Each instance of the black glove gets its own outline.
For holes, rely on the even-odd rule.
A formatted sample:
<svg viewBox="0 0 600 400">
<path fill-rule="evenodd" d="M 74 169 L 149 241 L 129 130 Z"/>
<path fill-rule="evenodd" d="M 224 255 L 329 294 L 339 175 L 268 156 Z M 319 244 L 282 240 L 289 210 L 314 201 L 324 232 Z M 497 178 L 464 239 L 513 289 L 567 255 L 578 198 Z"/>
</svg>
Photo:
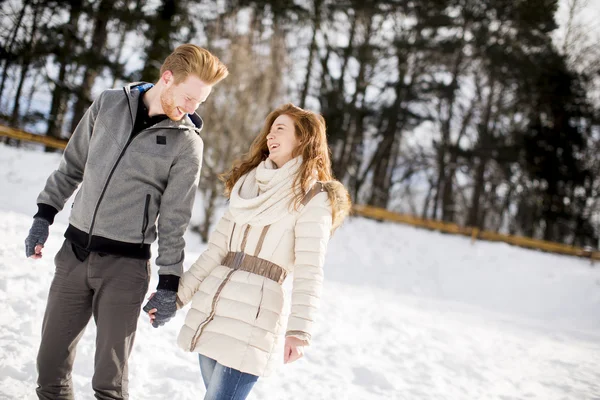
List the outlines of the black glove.
<svg viewBox="0 0 600 400">
<path fill-rule="evenodd" d="M 36 245 L 44 245 L 48 237 L 49 233 L 49 227 L 50 223 L 46 219 L 42 218 L 34 218 L 34 220 L 27 237 L 25 240 L 25 249 L 27 258 L 28 258 L 35 254 L 35 249 Z"/>
<path fill-rule="evenodd" d="M 158 289 L 153 296 L 143 308 L 143 311 L 148 312 L 156 307 L 157 310 L 155 314 L 154 313 L 155 318 L 152 323 L 153 327 L 157 328 L 163 325 L 171 319 L 176 314 L 177 308 L 176 301 L 178 292 L 164 289 Z"/>
</svg>

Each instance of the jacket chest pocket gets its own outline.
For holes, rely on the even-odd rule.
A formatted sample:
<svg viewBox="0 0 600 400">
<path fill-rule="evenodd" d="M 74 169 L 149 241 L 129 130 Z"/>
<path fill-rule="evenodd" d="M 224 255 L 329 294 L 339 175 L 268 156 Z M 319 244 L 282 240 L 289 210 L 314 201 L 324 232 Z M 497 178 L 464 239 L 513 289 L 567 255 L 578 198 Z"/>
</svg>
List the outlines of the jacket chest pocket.
<svg viewBox="0 0 600 400">
<path fill-rule="evenodd" d="M 150 181 L 158 187 L 164 189 L 170 172 L 171 167 L 177 155 L 174 151 L 172 147 L 161 147 L 161 145 L 152 144 L 153 137 L 136 137 L 129 146 L 126 153 L 121 162 L 123 167 L 128 171 L 128 174 L 134 178 L 138 178 L 142 181 Z"/>
<path fill-rule="evenodd" d="M 132 151 L 158 157 L 174 158 L 177 154 L 177 144 L 175 139 L 172 135 L 161 134 L 160 131 L 151 131 L 139 133 L 132 141 L 129 148 Z"/>
</svg>

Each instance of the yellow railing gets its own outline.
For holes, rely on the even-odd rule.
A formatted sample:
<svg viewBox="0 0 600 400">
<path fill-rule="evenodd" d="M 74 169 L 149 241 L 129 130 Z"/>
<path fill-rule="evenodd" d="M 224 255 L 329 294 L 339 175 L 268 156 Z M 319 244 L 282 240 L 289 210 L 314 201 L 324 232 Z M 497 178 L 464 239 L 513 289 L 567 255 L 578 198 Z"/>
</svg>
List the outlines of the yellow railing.
<svg viewBox="0 0 600 400">
<path fill-rule="evenodd" d="M 588 258 L 592 260 L 600 260 L 600 251 L 595 251 L 558 243 L 535 239 L 526 237 L 503 234 L 491 231 L 481 230 L 477 228 L 460 226 L 456 224 L 437 220 L 422 219 L 411 215 L 395 213 L 388 210 L 362 205 L 353 205 L 353 213 L 360 216 L 387 221 L 398 222 L 420 227 L 436 230 L 448 233 L 465 235 L 471 237 L 472 241 L 479 239 L 494 241 L 499 241 L 518 246 L 554 253 Z"/>
<path fill-rule="evenodd" d="M 471 237 L 472 241 L 479 239 L 503 242 L 518 246 L 561 254 L 588 258 L 592 260 L 600 260 L 600 251 L 594 251 L 558 243 L 545 241 L 526 237 L 508 235 L 490 231 L 481 231 L 477 228 L 460 226 L 456 224 L 437 220 L 422 219 L 411 215 L 395 213 L 388 210 L 364 205 L 354 205 L 352 212 L 356 215 L 380 220 L 398 222 L 448 233 L 465 235 Z M 0 125 L 0 135 L 15 139 L 39 143 L 58 149 L 64 149 L 68 141 L 64 139 L 59 139 L 28 133 L 23 131 Z"/>
<path fill-rule="evenodd" d="M 57 149 L 65 149 L 68 140 L 64 139 L 59 139 L 51 137 L 33 134 L 23 131 L 12 128 L 2 125 L 0 125 L 0 137 L 3 136 L 15 139 L 38 143 Z"/>
</svg>

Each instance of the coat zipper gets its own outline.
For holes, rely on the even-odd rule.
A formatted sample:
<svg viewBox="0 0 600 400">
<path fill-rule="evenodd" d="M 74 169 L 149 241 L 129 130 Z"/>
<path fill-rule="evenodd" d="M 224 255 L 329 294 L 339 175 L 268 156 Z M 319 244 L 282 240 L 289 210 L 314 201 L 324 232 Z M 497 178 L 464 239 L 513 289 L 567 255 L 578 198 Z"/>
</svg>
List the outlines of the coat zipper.
<svg viewBox="0 0 600 400">
<path fill-rule="evenodd" d="M 88 243 L 86 247 L 88 250 L 90 247 L 93 235 L 93 230 L 98 210 L 112 176 L 124 154 L 127 149 L 133 140 L 132 134 L 130 132 L 130 138 L 121 152 L 115 164 L 111 170 L 108 177 L 106 182 L 99 197 L 93 214 L 89 232 Z M 135 122 L 133 119 L 133 114 L 130 102 L 129 97 L 126 92 L 126 97 L 128 102 L 128 106 L 130 111 L 130 116 L 132 120 L 132 126 L 134 126 Z"/>
<path fill-rule="evenodd" d="M 221 291 L 228 282 L 231 276 L 237 270 L 231 270 L 228 274 L 218 288 L 214 295 L 211 307 L 211 311 L 208 317 L 204 321 L 200 323 L 192 339 L 190 346 L 190 351 L 194 351 L 198 340 L 207 324 L 214 318 L 216 310 L 216 306 L 219 299 Z"/>
<path fill-rule="evenodd" d="M 125 153 L 125 152 L 129 146 L 135 138 L 140 136 L 141 132 L 134 137 L 130 133 L 130 138 L 121 152 L 107 179 L 105 184 L 99 197 L 93 213 L 92 220 L 90 227 L 88 241 L 86 248 L 89 250 L 91 243 L 93 235 L 93 230 L 98 210 L 112 176 Z M 127 92 L 124 87 L 123 91 L 124 90 L 127 100 L 130 113 L 130 117 L 132 121 L 132 129 L 135 124 L 134 115 L 132 110 L 130 101 L 129 96 Z M 163 127 L 159 129 L 179 129 L 174 127 Z M 144 130 L 149 130 L 155 128 L 154 126 Z"/>
<path fill-rule="evenodd" d="M 147 228 L 149 221 L 149 217 L 148 213 L 149 209 L 149 204 L 151 199 L 151 195 L 147 194 L 146 196 L 144 209 L 143 220 L 142 229 L 141 227 L 142 241 L 140 247 L 143 247 L 145 240 L 145 232 Z"/>
<path fill-rule="evenodd" d="M 261 290 L 261 294 L 260 299 L 258 305 L 257 314 L 256 312 L 255 320 L 258 319 L 261 309 L 261 307 L 264 295 L 264 289 L 265 279 L 267 279 L 268 278 L 264 278 L 262 283 Z"/>
</svg>

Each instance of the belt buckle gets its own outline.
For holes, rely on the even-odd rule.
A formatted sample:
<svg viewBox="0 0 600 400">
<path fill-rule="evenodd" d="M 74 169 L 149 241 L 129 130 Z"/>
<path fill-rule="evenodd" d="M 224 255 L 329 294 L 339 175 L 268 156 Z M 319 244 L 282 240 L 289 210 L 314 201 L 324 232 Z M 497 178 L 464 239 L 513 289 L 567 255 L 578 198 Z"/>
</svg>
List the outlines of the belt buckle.
<svg viewBox="0 0 600 400">
<path fill-rule="evenodd" d="M 239 269 L 240 266 L 245 257 L 246 254 L 243 252 L 236 252 L 233 261 L 233 266 L 232 264 L 233 269 Z"/>
</svg>

